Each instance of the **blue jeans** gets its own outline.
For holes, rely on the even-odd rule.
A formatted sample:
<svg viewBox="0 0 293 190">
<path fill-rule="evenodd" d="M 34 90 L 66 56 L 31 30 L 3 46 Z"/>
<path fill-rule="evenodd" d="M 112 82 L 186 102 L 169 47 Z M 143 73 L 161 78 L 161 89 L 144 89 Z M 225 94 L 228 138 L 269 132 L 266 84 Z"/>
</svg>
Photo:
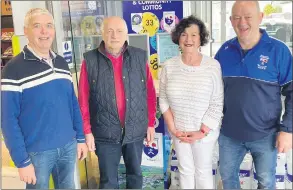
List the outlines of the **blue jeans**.
<svg viewBox="0 0 293 190">
<path fill-rule="evenodd" d="M 275 147 L 276 137 L 276 133 L 268 136 L 262 139 L 256 141 L 250 142 L 241 142 L 230 138 L 220 134 L 218 142 L 219 142 L 219 151 L 220 173 L 224 189 L 240 189 L 239 174 L 240 166 L 246 153 L 247 153 L 249 150 L 252 156 L 256 171 L 256 175 L 258 182 L 258 189 L 275 189 L 275 179 L 277 156 L 277 150 Z"/>
<path fill-rule="evenodd" d="M 100 180 L 100 184 L 99 189 L 119 189 L 118 176 L 118 169 L 120 161 L 121 155 L 122 153 L 124 161 L 126 170 L 126 189 L 142 189 L 142 184 L 143 180 L 141 168 L 141 164 L 143 147 L 143 141 L 136 142 L 130 143 L 123 145 L 121 143 L 117 144 L 113 144 L 100 142 L 96 142 L 96 154 L 99 160 Z"/>
<path fill-rule="evenodd" d="M 35 185 L 27 184 L 26 189 L 49 189 L 49 179 L 51 172 L 53 177 L 54 185 L 55 189 L 75 189 L 74 176 L 74 171 L 76 163 L 77 155 L 77 144 L 76 140 L 74 140 L 63 146 L 65 147 L 50 150 L 41 152 L 33 152 L 29 153 L 32 163 L 35 169 L 36 178 L 37 180 Z"/>
</svg>

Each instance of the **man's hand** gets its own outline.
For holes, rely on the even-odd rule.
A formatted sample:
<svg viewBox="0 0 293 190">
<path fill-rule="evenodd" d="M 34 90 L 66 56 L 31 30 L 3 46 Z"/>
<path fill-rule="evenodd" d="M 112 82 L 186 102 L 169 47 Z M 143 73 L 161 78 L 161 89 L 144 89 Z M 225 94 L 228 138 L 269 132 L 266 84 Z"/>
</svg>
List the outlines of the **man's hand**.
<svg viewBox="0 0 293 190">
<path fill-rule="evenodd" d="M 90 152 L 94 152 L 96 149 L 95 145 L 95 141 L 94 137 L 92 133 L 87 134 L 85 135 L 86 141 L 87 147 L 88 145 L 88 149 Z"/>
<path fill-rule="evenodd" d="M 87 157 L 88 148 L 86 144 L 87 143 L 78 143 L 77 145 L 77 149 L 78 159 L 81 161 Z"/>
<path fill-rule="evenodd" d="M 277 137 L 276 144 L 276 148 L 277 148 L 279 153 L 285 153 L 289 151 L 291 148 L 292 150 L 292 133 L 282 132 L 283 131 L 279 132 L 278 136 Z"/>
<path fill-rule="evenodd" d="M 23 168 L 18 168 L 18 169 L 20 180 L 28 184 L 32 184 L 35 185 L 37 180 L 35 174 L 34 166 L 31 164 Z"/>
<path fill-rule="evenodd" d="M 153 127 L 148 127 L 147 132 L 147 139 L 146 140 L 149 146 L 154 140 L 155 132 L 155 128 Z"/>
</svg>

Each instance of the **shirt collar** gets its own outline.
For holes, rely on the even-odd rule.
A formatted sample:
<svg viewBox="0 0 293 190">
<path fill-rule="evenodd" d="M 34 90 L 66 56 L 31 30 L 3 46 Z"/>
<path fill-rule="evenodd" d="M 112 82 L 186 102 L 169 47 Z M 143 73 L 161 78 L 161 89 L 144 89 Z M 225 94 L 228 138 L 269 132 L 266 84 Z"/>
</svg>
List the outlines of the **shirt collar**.
<svg viewBox="0 0 293 190">
<path fill-rule="evenodd" d="M 41 60 L 46 58 L 41 57 L 35 52 L 31 46 L 27 45 L 28 50 L 31 51 L 32 54 L 39 59 Z M 51 50 L 49 50 L 50 58 L 52 59 L 56 58 L 56 54 Z"/>
<path fill-rule="evenodd" d="M 125 45 L 123 45 L 122 49 L 120 51 L 117 55 L 114 55 L 111 53 L 105 48 L 105 53 L 106 51 L 107 56 L 110 56 L 117 59 L 118 58 L 123 54 L 125 47 Z"/>
<path fill-rule="evenodd" d="M 107 55 L 108 53 L 105 47 L 105 43 L 103 40 L 100 44 L 99 48 L 98 46 L 98 52 L 99 50 L 102 54 Z M 124 54 L 128 47 L 128 43 L 126 40 L 125 42 L 122 49 L 120 53 L 121 54 L 119 55 Z"/>
</svg>

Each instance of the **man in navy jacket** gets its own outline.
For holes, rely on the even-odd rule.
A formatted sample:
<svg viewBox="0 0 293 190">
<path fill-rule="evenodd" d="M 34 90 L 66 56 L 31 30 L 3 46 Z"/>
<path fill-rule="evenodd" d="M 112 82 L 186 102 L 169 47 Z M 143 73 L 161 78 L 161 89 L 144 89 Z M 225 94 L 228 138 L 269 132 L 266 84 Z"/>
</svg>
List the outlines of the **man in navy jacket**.
<svg viewBox="0 0 293 190">
<path fill-rule="evenodd" d="M 265 30 L 260 29 L 258 25 L 262 22 L 263 14 L 260 10 L 258 1 L 236 1 L 233 6 L 230 19 L 233 27 L 238 36 L 224 43 L 217 53 L 215 57 L 221 64 L 224 83 L 224 114 L 219 142 L 220 152 L 220 172 L 224 189 L 240 189 L 240 186 L 238 174 L 240 165 L 247 151 L 251 152 L 255 166 L 258 183 L 258 188 L 262 188 L 275 189 L 275 179 L 277 152 L 286 152 L 292 148 L 292 56 L 287 46 L 282 42 L 268 36 Z M 282 110 L 281 95 L 285 96 L 285 104 L 284 113 L 282 116 Z"/>
<path fill-rule="evenodd" d="M 50 50 L 55 34 L 54 21 L 52 16 L 47 10 L 39 8 L 33 8 L 26 14 L 24 26 L 24 32 L 28 40 L 28 45 L 25 46 L 22 52 L 7 63 L 3 70 L 1 78 L 1 94 L 2 98 L 1 103 L 2 107 L 1 114 L 1 125 L 4 138 L 6 145 L 15 164 L 19 172 L 20 179 L 27 183 L 27 189 L 49 189 L 49 177 L 52 172 L 55 188 L 75 189 L 74 172 L 77 157 L 81 160 L 85 158 L 87 154 L 87 148 L 82 127 L 82 121 L 78 103 L 76 98 L 72 81 L 72 77 L 67 64 L 63 58 Z"/>
</svg>

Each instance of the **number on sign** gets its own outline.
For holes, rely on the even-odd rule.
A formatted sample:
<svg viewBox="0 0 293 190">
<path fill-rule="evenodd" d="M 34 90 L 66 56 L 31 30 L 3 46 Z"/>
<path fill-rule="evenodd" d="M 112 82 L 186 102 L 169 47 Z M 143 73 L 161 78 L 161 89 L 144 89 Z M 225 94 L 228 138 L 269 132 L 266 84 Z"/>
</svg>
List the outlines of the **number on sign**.
<svg viewBox="0 0 293 190">
<path fill-rule="evenodd" d="M 153 20 L 146 20 L 146 26 L 153 26 Z"/>
<path fill-rule="evenodd" d="M 158 68 L 157 58 L 156 58 L 152 60 L 151 59 L 150 64 L 151 64 L 153 69 L 155 70 L 159 69 Z"/>
</svg>

